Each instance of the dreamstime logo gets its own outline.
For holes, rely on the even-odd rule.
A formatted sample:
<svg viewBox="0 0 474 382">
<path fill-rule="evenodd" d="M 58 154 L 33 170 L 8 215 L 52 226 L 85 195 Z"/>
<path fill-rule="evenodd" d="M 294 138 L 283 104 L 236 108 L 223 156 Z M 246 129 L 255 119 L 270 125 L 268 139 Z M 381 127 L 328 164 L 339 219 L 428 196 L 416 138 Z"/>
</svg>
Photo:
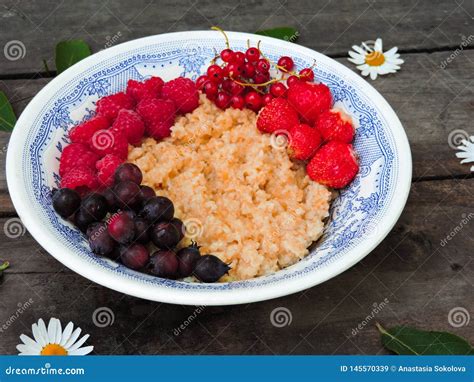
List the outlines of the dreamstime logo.
<svg viewBox="0 0 474 382">
<path fill-rule="evenodd" d="M 459 129 L 454 129 L 456 130 L 451 131 L 448 136 L 448 144 L 451 148 L 456 150 L 463 142 L 464 141 L 469 139 L 469 135 L 465 130 Z"/>
<path fill-rule="evenodd" d="M 115 35 L 111 36 L 106 36 L 106 43 L 104 44 L 104 48 L 108 48 L 116 44 L 122 36 L 122 34 L 119 30 Z"/>
<path fill-rule="evenodd" d="M 16 40 L 12 40 L 8 42 L 7 42 L 4 47 L 4 55 L 8 61 L 16 61 L 25 57 L 26 53 L 26 48 L 22 41 Z"/>
<path fill-rule="evenodd" d="M 270 145 L 274 148 L 278 150 L 285 150 L 289 145 L 291 141 L 290 136 L 287 130 L 277 130 L 271 134 L 270 139 Z"/>
<path fill-rule="evenodd" d="M 456 307 L 452 309 L 451 309 L 448 314 L 448 322 L 452 327 L 457 328 L 461 327 L 466 326 L 469 324 L 470 320 L 470 315 L 468 311 L 468 310 L 463 307 Z"/>
<path fill-rule="evenodd" d="M 22 222 L 19 218 L 11 218 L 6 221 L 4 225 L 4 233 L 8 238 L 13 239 L 19 238 L 25 234 L 26 230 Z"/>
<path fill-rule="evenodd" d="M 190 239 L 196 239 L 200 237 L 202 235 L 203 231 L 203 227 L 202 223 L 199 219 L 192 218 L 185 220 L 183 223 L 184 227 L 184 231 L 185 237 L 189 238 Z"/>
<path fill-rule="evenodd" d="M 111 148 L 114 144 L 114 137 L 112 133 L 110 131 L 106 130 L 99 130 L 93 134 L 92 139 L 92 144 L 96 149 L 101 150 L 105 150 Z"/>
<path fill-rule="evenodd" d="M 377 315 L 389 304 L 389 302 L 388 298 L 386 298 L 382 301 L 378 303 L 376 302 L 375 301 L 372 305 L 372 309 L 368 315 L 354 328 L 352 329 L 351 334 L 354 337 L 359 334 L 359 332 L 363 330 L 375 317 Z"/>
<path fill-rule="evenodd" d="M 463 53 L 464 49 L 470 45 L 474 40 L 474 35 L 469 35 L 468 37 L 464 36 L 462 37 L 462 41 L 458 48 L 457 48 L 444 60 L 440 63 L 440 69 L 444 69 L 453 61 L 460 55 Z"/>
<path fill-rule="evenodd" d="M 92 320 L 95 326 L 102 328 L 109 326 L 112 326 L 115 320 L 115 316 L 114 313 L 110 308 L 106 307 L 99 307 L 94 311 L 92 316 Z"/>
<path fill-rule="evenodd" d="M 274 309 L 273 309 L 270 315 L 270 321 L 272 325 L 278 328 L 280 328 L 291 325 L 293 317 L 291 312 L 288 308 L 282 307 L 278 307 Z"/>
<path fill-rule="evenodd" d="M 458 225 L 457 225 L 440 241 L 440 245 L 443 247 L 447 245 L 449 241 L 450 241 L 468 224 L 474 217 L 474 213 L 470 212 L 469 214 L 463 213 L 461 216 L 462 218 Z"/>
</svg>

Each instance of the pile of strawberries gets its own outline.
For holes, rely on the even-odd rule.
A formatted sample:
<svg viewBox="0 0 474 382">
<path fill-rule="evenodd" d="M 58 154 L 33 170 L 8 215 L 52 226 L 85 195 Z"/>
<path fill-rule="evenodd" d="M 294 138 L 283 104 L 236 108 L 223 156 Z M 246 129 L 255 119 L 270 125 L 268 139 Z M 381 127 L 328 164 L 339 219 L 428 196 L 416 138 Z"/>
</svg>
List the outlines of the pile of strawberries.
<svg viewBox="0 0 474 382">
<path fill-rule="evenodd" d="M 139 146 L 144 136 L 148 136 L 160 140 L 170 135 L 176 116 L 193 111 L 199 104 L 199 93 L 195 83 L 190 79 L 179 77 L 166 83 L 160 77 L 152 77 L 144 82 L 129 80 L 125 92 L 119 92 L 99 99 L 96 104 L 96 116 L 72 128 L 69 134 L 71 144 L 65 147 L 61 155 L 59 171 L 61 178 L 61 188 L 77 189 L 82 195 L 92 191 L 104 189 L 113 183 L 113 175 L 117 167 L 126 160 L 128 153 L 128 144 Z"/>
<path fill-rule="evenodd" d="M 351 182 L 358 172 L 359 166 L 357 158 L 352 146 L 355 130 L 350 117 L 340 110 L 331 108 L 333 103 L 330 89 L 322 83 L 317 84 L 300 78 L 290 84 L 287 92 L 283 95 L 270 101 L 260 112 L 257 119 L 257 127 L 261 132 L 272 134 L 276 136 L 282 135 L 286 137 L 288 152 L 291 158 L 308 162 L 306 168 L 308 176 L 313 180 L 329 187 L 338 189 L 346 186 Z"/>
</svg>

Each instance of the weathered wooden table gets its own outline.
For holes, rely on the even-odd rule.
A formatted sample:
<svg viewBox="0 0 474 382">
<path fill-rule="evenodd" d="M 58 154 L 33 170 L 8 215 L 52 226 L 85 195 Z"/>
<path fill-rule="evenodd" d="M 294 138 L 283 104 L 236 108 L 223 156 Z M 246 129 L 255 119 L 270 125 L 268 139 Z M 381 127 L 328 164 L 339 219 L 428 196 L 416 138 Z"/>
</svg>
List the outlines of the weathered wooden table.
<svg viewBox="0 0 474 382">
<path fill-rule="evenodd" d="M 9 260 L 12 264 L 0 286 L 0 353 L 15 354 L 20 333 L 31 333 L 31 324 L 40 318 L 56 317 L 67 323 L 69 319 L 90 335 L 96 354 L 384 354 L 375 325 L 376 320 L 387 326 L 407 324 L 426 329 L 449 330 L 474 341 L 474 324 L 450 325 L 449 314 L 457 307 L 474 314 L 473 222 L 474 180 L 467 165 L 460 165 L 448 135 L 456 128 L 474 135 L 474 52 L 472 48 L 474 28 L 474 3 L 466 1 L 312 1 L 265 0 L 246 2 L 233 0 L 207 1 L 55 1 L 29 2 L 3 0 L 0 5 L 0 46 L 19 39 L 25 47 L 24 58 L 9 61 L 3 53 L 0 58 L 0 89 L 8 95 L 18 116 L 30 100 L 52 77 L 43 69 L 43 58 L 54 71 L 54 47 L 59 40 L 82 37 L 97 51 L 113 44 L 144 36 L 172 31 L 206 29 L 217 24 L 228 30 L 249 31 L 283 25 L 297 26 L 301 35 L 299 43 L 324 53 L 353 69 L 346 56 L 351 45 L 382 36 L 386 48 L 398 46 L 405 63 L 399 73 L 377 79 L 373 84 L 391 104 L 400 117 L 410 139 L 414 166 L 412 191 L 406 207 L 397 225 L 377 249 L 357 265 L 334 279 L 301 293 L 270 301 L 243 306 L 213 307 L 196 310 L 192 307 L 155 303 L 123 295 L 90 282 L 66 268 L 43 250 L 27 233 L 13 239 L 0 230 L 0 258 Z M 9 133 L 0 133 L 0 219 L 2 227 L 17 217 L 8 194 L 5 178 L 5 158 Z M 94 325 L 91 314 L 99 307 L 111 308 L 115 318 L 111 326 L 100 328 Z M 271 325 L 270 314 L 277 306 L 289 309 L 292 315 L 292 324 L 279 328 Z M 385 300 L 389 302 L 375 315 L 374 305 Z M 18 315 L 18 306 L 31 299 L 30 306 Z M 457 233 L 445 246 L 440 242 L 453 232 Z M 186 321 L 188 326 L 178 334 L 175 329 Z"/>
</svg>

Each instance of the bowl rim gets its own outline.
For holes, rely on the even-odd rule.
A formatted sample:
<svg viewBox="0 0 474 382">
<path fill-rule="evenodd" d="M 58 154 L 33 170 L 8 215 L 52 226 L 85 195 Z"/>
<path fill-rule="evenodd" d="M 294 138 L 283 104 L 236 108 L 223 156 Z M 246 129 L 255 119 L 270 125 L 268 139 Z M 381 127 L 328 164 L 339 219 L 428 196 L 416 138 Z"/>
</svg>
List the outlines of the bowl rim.
<svg viewBox="0 0 474 382">
<path fill-rule="evenodd" d="M 291 44 L 292 49 L 313 57 L 324 57 L 363 89 L 366 96 L 373 100 L 388 123 L 398 150 L 399 169 L 396 185 L 397 189 L 387 211 L 381 219 L 377 235 L 372 236 L 342 257 L 324 266 L 324 273 L 316 277 L 313 271 L 294 279 L 290 278 L 277 283 L 254 288 L 212 291 L 206 290 L 197 291 L 159 287 L 152 285 L 144 285 L 128 278 L 122 277 L 92 265 L 80 257 L 63 251 L 62 245 L 50 239 L 50 234 L 44 226 L 35 223 L 36 214 L 29 206 L 26 190 L 22 186 L 23 178 L 16 168 L 17 162 L 24 150 L 24 143 L 28 130 L 20 127 L 27 126 L 44 102 L 43 99 L 49 99 L 66 78 L 80 74 L 95 63 L 148 43 L 160 43 L 175 39 L 197 38 L 201 39 L 214 38 L 218 32 L 198 30 L 160 34 L 127 41 L 96 53 L 84 59 L 57 76 L 36 94 L 19 117 L 8 146 L 6 164 L 7 186 L 14 206 L 21 220 L 32 236 L 46 251 L 71 270 L 92 281 L 119 292 L 137 297 L 160 302 L 188 305 L 228 305 L 248 303 L 272 299 L 295 293 L 322 283 L 347 270 L 366 256 L 386 237 L 398 220 L 406 203 L 411 186 L 412 168 L 411 152 L 407 136 L 397 115 L 382 95 L 370 84 L 351 70 L 335 60 L 309 48 L 273 38 L 249 33 L 226 31 L 230 41 L 234 39 L 256 39 L 276 45 Z"/>
</svg>

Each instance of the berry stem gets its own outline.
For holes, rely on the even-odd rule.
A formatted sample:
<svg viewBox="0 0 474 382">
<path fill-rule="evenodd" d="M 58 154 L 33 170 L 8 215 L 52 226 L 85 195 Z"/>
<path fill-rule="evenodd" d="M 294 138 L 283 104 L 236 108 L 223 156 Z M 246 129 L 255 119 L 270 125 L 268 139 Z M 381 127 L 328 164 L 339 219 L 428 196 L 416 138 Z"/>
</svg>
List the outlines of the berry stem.
<svg viewBox="0 0 474 382">
<path fill-rule="evenodd" d="M 227 35 L 223 29 L 217 26 L 212 26 L 211 29 L 217 31 L 221 32 L 224 35 L 225 39 L 226 46 L 229 50 L 230 48 L 229 40 Z"/>
</svg>

